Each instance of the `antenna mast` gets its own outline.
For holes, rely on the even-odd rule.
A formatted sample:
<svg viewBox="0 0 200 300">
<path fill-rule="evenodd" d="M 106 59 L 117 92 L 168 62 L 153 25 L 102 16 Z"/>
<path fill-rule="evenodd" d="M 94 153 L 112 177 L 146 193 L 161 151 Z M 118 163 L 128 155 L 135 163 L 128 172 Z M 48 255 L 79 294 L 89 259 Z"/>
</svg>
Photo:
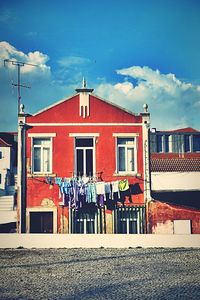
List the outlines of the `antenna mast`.
<svg viewBox="0 0 200 300">
<path fill-rule="evenodd" d="M 36 67 L 37 65 L 32 64 L 28 63 L 21 62 L 13 60 L 7 59 L 5 59 L 4 61 L 4 65 L 5 67 L 6 63 L 12 63 L 12 65 L 17 66 L 18 74 L 18 82 L 16 83 L 12 83 L 13 86 L 18 87 L 18 115 L 20 112 L 21 96 L 21 89 L 20 89 L 21 87 L 26 88 L 30 88 L 29 86 L 23 85 L 21 84 L 20 77 L 20 71 L 21 67 L 25 66 L 23 65 L 28 65 Z"/>
</svg>

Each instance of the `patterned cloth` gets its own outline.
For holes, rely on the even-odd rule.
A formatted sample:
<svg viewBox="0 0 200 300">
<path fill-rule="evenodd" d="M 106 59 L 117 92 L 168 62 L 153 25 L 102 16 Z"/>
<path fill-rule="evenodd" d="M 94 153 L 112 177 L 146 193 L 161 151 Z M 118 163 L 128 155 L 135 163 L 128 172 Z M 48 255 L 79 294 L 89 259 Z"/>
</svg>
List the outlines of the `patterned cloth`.
<svg viewBox="0 0 200 300">
<path fill-rule="evenodd" d="M 120 180 L 119 183 L 119 190 L 121 191 L 125 191 L 129 189 L 128 179 L 123 179 L 125 180 Z"/>
</svg>

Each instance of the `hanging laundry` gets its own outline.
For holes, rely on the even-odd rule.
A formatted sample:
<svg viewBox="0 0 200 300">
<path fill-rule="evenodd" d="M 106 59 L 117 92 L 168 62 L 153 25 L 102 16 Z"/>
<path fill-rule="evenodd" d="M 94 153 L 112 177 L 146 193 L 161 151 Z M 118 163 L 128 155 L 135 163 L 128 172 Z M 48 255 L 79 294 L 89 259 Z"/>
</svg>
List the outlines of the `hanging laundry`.
<svg viewBox="0 0 200 300">
<path fill-rule="evenodd" d="M 86 185 L 83 180 L 81 180 L 77 182 L 78 190 L 78 209 L 83 207 L 86 202 Z"/>
<path fill-rule="evenodd" d="M 58 184 L 60 186 L 62 182 L 62 177 L 56 177 L 55 180 L 55 184 Z"/>
<path fill-rule="evenodd" d="M 105 183 L 105 194 L 108 194 L 109 196 L 110 199 L 111 197 L 111 184 L 109 183 Z"/>
<path fill-rule="evenodd" d="M 113 181 L 112 184 L 112 193 L 119 192 L 119 181 L 117 180 L 118 181 Z"/>
<path fill-rule="evenodd" d="M 126 204 L 130 203 L 130 197 L 131 197 L 128 181 L 128 179 L 123 179 L 125 180 L 120 180 L 119 183 L 120 196 L 120 200 L 124 205 L 124 203 Z"/>
<path fill-rule="evenodd" d="M 103 182 L 96 182 L 96 191 L 97 195 L 105 195 L 105 183 Z"/>
<path fill-rule="evenodd" d="M 104 195 L 100 194 L 102 195 L 97 195 L 97 204 L 99 208 L 103 208 L 104 206 L 104 198 L 105 200 Z"/>
<path fill-rule="evenodd" d="M 123 179 L 125 180 L 120 180 L 119 183 L 119 190 L 121 191 L 125 191 L 129 189 L 128 179 Z"/>
<path fill-rule="evenodd" d="M 130 188 L 131 194 L 135 194 L 135 195 L 143 193 L 142 192 L 142 191 L 139 184 L 137 183 L 133 184 L 130 184 Z"/>
<path fill-rule="evenodd" d="M 53 177 L 47 176 L 44 178 L 46 179 L 46 183 L 52 185 L 53 185 Z"/>
<path fill-rule="evenodd" d="M 116 202 L 117 202 L 120 196 L 119 189 L 119 181 L 117 180 L 118 181 L 114 181 L 111 183 L 112 193 L 112 199 Z"/>
<path fill-rule="evenodd" d="M 86 202 L 89 203 L 96 203 L 97 199 L 96 200 L 97 196 L 96 191 L 96 187 L 95 183 L 88 183 L 86 189 Z"/>
</svg>

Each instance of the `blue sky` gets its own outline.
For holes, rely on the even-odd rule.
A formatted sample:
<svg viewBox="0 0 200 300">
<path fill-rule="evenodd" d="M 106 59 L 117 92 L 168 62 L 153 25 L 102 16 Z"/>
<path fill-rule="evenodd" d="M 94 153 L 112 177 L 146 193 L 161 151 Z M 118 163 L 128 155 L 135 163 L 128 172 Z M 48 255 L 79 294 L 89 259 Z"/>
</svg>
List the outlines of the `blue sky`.
<svg viewBox="0 0 200 300">
<path fill-rule="evenodd" d="M 12 59 L 35 64 L 39 67 L 21 67 L 21 80 L 23 84 L 30 85 L 32 89 L 22 89 L 21 93 L 26 112 L 33 113 L 59 100 L 74 94 L 75 88 L 80 87 L 83 75 L 87 78 L 88 86 L 95 89 L 94 93 L 104 98 L 131 110 L 137 113 L 142 111 L 143 103 L 148 103 L 151 116 L 151 127 L 155 127 L 160 130 L 184 127 L 190 126 L 200 130 L 200 1 L 190 0 L 163 1 L 131 0 L 120 1 L 116 0 L 99 1 L 91 0 L 80 1 L 76 0 L 43 1 L 1 0 L 0 5 L 0 131 L 12 131 L 17 129 L 17 89 L 11 85 L 17 81 L 17 68 L 8 63 L 4 68 L 3 59 Z"/>
</svg>

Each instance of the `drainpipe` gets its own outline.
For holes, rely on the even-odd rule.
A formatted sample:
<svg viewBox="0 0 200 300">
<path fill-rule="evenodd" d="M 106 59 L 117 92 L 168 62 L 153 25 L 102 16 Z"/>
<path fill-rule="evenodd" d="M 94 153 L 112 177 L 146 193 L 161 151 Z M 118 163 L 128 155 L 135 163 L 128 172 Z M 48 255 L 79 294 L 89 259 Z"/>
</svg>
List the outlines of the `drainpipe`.
<svg viewBox="0 0 200 300">
<path fill-rule="evenodd" d="M 141 113 L 143 126 L 143 163 L 144 167 L 143 171 L 144 175 L 144 189 L 145 209 L 145 221 L 146 223 L 145 228 L 145 232 L 149 234 L 148 214 L 148 204 L 151 199 L 151 191 L 150 172 L 150 145 L 149 141 L 150 137 L 150 114 L 148 111 L 148 105 L 144 103 L 143 107 L 144 111 L 145 112 Z"/>
<path fill-rule="evenodd" d="M 20 107 L 20 111 L 18 115 L 18 184 L 17 182 L 18 188 L 17 202 L 18 210 L 18 233 L 26 233 L 26 116 L 24 112 L 24 107 L 21 103 Z"/>
</svg>

